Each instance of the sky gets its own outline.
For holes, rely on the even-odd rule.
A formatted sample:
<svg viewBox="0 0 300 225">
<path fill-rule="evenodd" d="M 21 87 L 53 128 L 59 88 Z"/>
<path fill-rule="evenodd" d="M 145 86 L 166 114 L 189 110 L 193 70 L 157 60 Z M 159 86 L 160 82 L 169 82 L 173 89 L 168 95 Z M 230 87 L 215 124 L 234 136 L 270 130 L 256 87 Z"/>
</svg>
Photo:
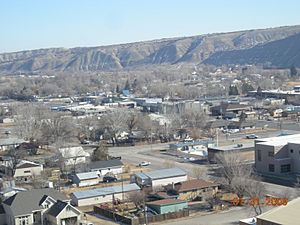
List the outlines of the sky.
<svg viewBox="0 0 300 225">
<path fill-rule="evenodd" d="M 34 49 L 56 47 L 74 47 L 97 46 L 133 42 L 164 38 L 198 35 L 202 34 L 272 27 L 300 24 L 300 0 L 290 0 L 281 1 L 273 0 L 202 0 L 0 0 L 0 53 Z"/>
</svg>

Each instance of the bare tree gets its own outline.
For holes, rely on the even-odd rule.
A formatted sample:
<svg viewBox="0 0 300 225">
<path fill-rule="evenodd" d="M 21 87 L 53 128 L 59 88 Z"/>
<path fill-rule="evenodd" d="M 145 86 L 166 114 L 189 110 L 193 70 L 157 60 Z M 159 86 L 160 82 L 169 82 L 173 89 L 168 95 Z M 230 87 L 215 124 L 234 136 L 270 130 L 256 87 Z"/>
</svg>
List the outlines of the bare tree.
<svg viewBox="0 0 300 225">
<path fill-rule="evenodd" d="M 121 133 L 121 132 L 125 132 L 129 130 L 128 129 L 127 122 L 129 117 L 126 109 L 114 109 L 103 116 L 100 121 L 102 127 L 103 126 L 104 126 L 110 135 L 112 140 L 113 144 L 116 144 Z"/>
<path fill-rule="evenodd" d="M 243 197 L 245 195 L 247 186 L 251 178 L 251 174 L 252 170 L 251 166 L 247 165 L 244 164 L 243 161 L 237 153 L 226 152 L 217 155 L 216 158 L 219 168 L 219 183 L 222 183 L 228 190 L 233 192 L 239 196 L 239 197 Z"/>
<path fill-rule="evenodd" d="M 140 191 L 136 191 L 134 192 L 130 192 L 127 196 L 129 200 L 130 201 L 134 203 L 137 209 L 138 208 L 142 208 L 144 206 L 145 202 L 145 196 L 144 192 Z"/>
<path fill-rule="evenodd" d="M 10 165 L 9 163 L 9 167 L 11 171 L 11 176 L 13 176 L 19 163 L 24 159 L 25 155 L 24 151 L 19 150 L 14 147 L 10 148 L 7 154 L 7 156 L 9 156 L 11 160 Z"/>
<path fill-rule="evenodd" d="M 56 114 L 51 115 L 51 117 L 44 121 L 42 133 L 43 139 L 48 141 L 47 142 L 51 144 L 55 143 L 58 147 L 61 147 L 65 145 L 67 139 L 69 143 L 75 136 L 75 128 L 71 120 L 71 118 L 66 117 L 65 114 L 56 113 Z"/>
<path fill-rule="evenodd" d="M 47 117 L 49 114 L 49 110 L 42 106 L 30 103 L 28 104 L 21 105 L 17 107 L 16 108 L 15 125 L 15 130 L 18 137 L 23 138 L 26 140 L 31 140 L 29 141 L 38 140 L 42 137 L 42 126 L 43 122 Z"/>
<path fill-rule="evenodd" d="M 261 182 L 257 180 L 252 179 L 247 181 L 247 185 L 245 193 L 245 195 L 249 197 L 251 202 L 251 204 L 250 204 L 253 208 L 256 215 L 260 215 L 262 212 L 262 207 L 261 203 L 259 203 L 260 200 L 264 198 L 266 194 L 266 190 L 265 185 Z"/>
<path fill-rule="evenodd" d="M 199 167 L 193 167 L 192 171 L 193 175 L 196 179 L 200 179 L 204 177 L 203 176 L 205 172 L 206 171 L 202 168 L 198 166 Z"/>
</svg>

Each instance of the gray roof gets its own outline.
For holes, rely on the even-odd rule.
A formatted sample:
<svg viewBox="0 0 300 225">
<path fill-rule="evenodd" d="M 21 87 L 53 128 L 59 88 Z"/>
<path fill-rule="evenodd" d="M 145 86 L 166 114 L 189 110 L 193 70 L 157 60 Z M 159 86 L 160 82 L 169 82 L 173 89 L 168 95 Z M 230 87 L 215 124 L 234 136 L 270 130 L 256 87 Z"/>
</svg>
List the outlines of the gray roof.
<svg viewBox="0 0 300 225">
<path fill-rule="evenodd" d="M 4 139 L 0 139 L 0 146 L 7 146 L 11 145 L 20 144 L 24 143 L 25 141 L 24 139 L 12 138 L 8 138 Z"/>
<path fill-rule="evenodd" d="M 183 176 L 187 175 L 186 172 L 178 168 L 168 168 L 170 169 L 165 169 L 157 170 L 149 172 L 145 172 L 137 173 L 136 176 L 140 176 L 143 180 L 144 179 L 147 177 L 151 178 L 153 180 L 168 178 L 173 177 Z"/>
<path fill-rule="evenodd" d="M 68 203 L 58 200 L 49 210 L 49 211 L 46 213 L 55 217 L 68 205 Z"/>
<path fill-rule="evenodd" d="M 90 169 L 103 169 L 115 167 L 119 167 L 123 166 L 123 163 L 118 159 L 112 159 L 112 160 L 96 161 L 90 163 L 89 165 Z"/>
<path fill-rule="evenodd" d="M 243 143 L 240 145 L 236 144 L 234 145 L 218 146 L 213 147 L 209 147 L 208 150 L 225 151 L 236 151 L 234 150 L 238 151 L 247 150 L 253 150 L 254 152 L 254 142 L 249 142 L 251 143 Z"/>
<path fill-rule="evenodd" d="M 80 180 L 86 180 L 99 178 L 98 174 L 96 173 L 98 172 L 85 172 L 83 173 L 77 173 L 75 176 Z"/>
<path fill-rule="evenodd" d="M 8 205 L 11 209 L 14 215 L 14 216 L 30 214 L 32 211 L 41 209 L 40 203 L 42 199 L 43 199 L 45 195 L 49 196 L 56 200 L 67 200 L 67 198 L 64 194 L 53 189 L 48 188 L 46 189 L 34 189 L 29 191 L 21 192 L 20 192 L 9 198 L 2 203 Z"/>
<path fill-rule="evenodd" d="M 127 192 L 140 190 L 140 188 L 137 184 L 133 183 L 132 184 L 128 184 L 121 186 L 114 186 L 102 188 L 93 189 L 89 190 L 85 190 L 77 192 L 72 193 L 73 196 L 77 199 L 82 199 L 95 197 L 100 196 L 109 195 L 118 193 Z"/>
</svg>

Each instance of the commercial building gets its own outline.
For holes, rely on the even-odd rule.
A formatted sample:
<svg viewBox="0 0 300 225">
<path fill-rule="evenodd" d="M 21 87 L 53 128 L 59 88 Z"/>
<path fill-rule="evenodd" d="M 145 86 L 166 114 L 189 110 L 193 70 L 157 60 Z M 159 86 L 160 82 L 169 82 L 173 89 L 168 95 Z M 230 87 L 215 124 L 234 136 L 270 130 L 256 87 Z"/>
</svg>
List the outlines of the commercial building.
<svg viewBox="0 0 300 225">
<path fill-rule="evenodd" d="M 294 135 L 289 135 L 269 138 L 259 139 L 255 140 L 255 167 L 257 172 L 262 174 L 279 175 L 285 175 L 291 173 L 300 174 L 300 134 L 296 134 Z"/>
<path fill-rule="evenodd" d="M 186 172 L 178 168 L 168 168 L 170 169 L 165 169 L 157 170 L 149 172 L 143 172 L 137 173 L 131 176 L 131 182 L 134 183 L 138 184 L 140 186 L 148 186 L 152 187 L 163 186 L 174 183 L 182 182 L 187 180 L 187 176 Z"/>
<path fill-rule="evenodd" d="M 211 163 L 216 163 L 216 159 L 217 155 L 227 153 L 225 152 L 229 152 L 238 153 L 242 160 L 247 161 L 254 161 L 254 157 L 255 153 L 254 148 L 254 143 L 244 143 L 242 144 L 238 144 L 225 146 L 211 147 L 208 148 L 208 161 Z"/>
</svg>

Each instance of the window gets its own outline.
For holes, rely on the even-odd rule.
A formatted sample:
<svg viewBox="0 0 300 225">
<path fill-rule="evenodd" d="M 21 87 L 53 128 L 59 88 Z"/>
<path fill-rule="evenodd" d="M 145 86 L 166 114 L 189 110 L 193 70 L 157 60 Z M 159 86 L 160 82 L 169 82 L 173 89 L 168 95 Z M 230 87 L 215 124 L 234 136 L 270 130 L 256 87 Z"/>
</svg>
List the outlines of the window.
<svg viewBox="0 0 300 225">
<path fill-rule="evenodd" d="M 268 154 L 269 157 L 274 157 L 274 152 L 273 151 L 269 151 Z"/>
<path fill-rule="evenodd" d="M 290 149 L 290 153 L 293 153 L 295 151 L 292 149 Z"/>
<path fill-rule="evenodd" d="M 274 164 L 269 164 L 269 172 L 275 172 L 275 168 Z"/>
<path fill-rule="evenodd" d="M 291 171 L 291 167 L 290 164 L 283 164 L 285 165 L 281 165 L 281 173 L 286 173 Z"/>
<path fill-rule="evenodd" d="M 261 150 L 257 150 L 257 157 L 258 161 L 261 161 Z"/>
</svg>

